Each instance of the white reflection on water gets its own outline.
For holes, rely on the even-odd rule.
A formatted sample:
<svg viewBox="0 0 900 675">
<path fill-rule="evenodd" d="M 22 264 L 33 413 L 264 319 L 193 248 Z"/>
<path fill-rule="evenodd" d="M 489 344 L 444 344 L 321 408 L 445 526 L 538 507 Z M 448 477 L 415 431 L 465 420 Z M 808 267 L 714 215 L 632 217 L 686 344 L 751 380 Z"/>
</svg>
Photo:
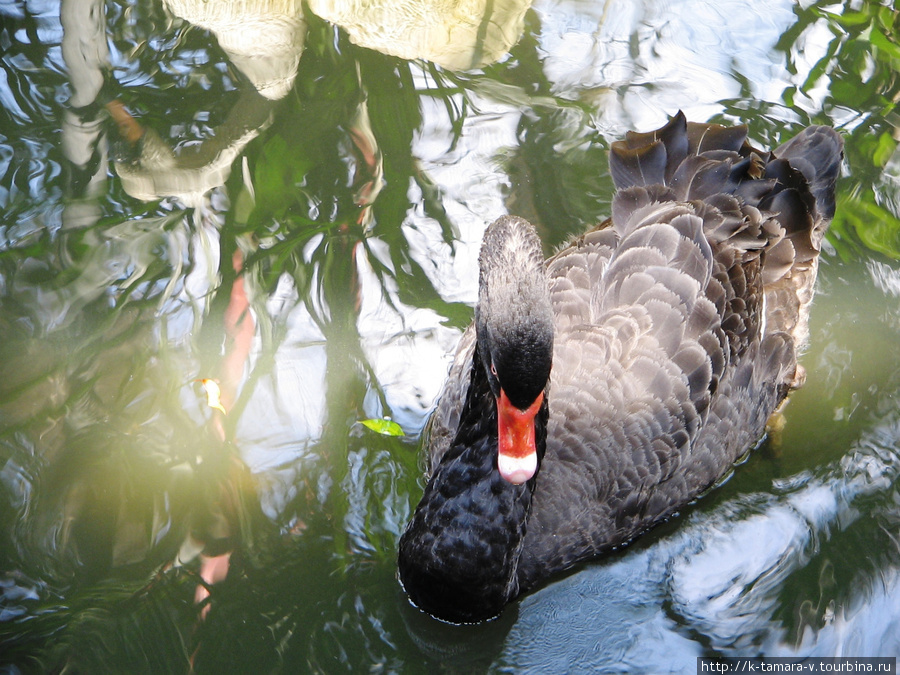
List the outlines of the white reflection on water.
<svg viewBox="0 0 900 675">
<path fill-rule="evenodd" d="M 420 432 L 425 418 L 441 388 L 460 332 L 444 326 L 442 317 L 431 309 L 411 307 L 400 300 L 395 278 L 377 278 L 366 255 L 357 255 L 357 265 L 361 289 L 361 304 L 358 323 L 363 349 L 382 388 L 394 420 L 410 433 Z M 390 264 L 385 244 L 376 238 L 369 238 L 368 248 L 384 264 Z M 368 400 L 365 412 L 372 417 L 382 416 L 385 412 L 375 400 Z"/>
<path fill-rule="evenodd" d="M 767 655 L 808 655 L 829 656 L 894 653 L 900 648 L 900 637 L 890 629 L 900 609 L 896 567 L 882 569 L 880 578 L 865 581 L 837 606 L 832 602 L 818 608 L 808 601 L 800 605 L 800 634 L 780 627 L 776 613 L 783 600 L 780 595 L 789 576 L 807 566 L 812 556 L 828 550 L 828 539 L 833 532 L 851 529 L 860 515 L 859 502 L 873 495 L 892 494 L 892 484 L 900 470 L 900 459 L 893 449 L 900 441 L 900 415 L 882 422 L 821 479 L 812 479 L 803 487 L 790 486 L 787 495 L 767 496 L 761 505 L 756 494 L 740 500 L 689 526 L 683 538 L 701 544 L 698 551 L 683 551 L 674 558 L 668 577 L 673 611 L 704 635 L 713 648 L 741 653 L 763 653 Z M 880 595 L 891 610 L 875 622 L 864 620 L 861 613 L 848 609 Z M 740 512 L 749 505 L 760 513 L 742 518 Z M 821 620 L 824 626 L 803 625 L 808 611 L 810 621 Z"/>
<path fill-rule="evenodd" d="M 626 117 L 616 122 L 651 128 L 663 121 L 662 113 L 684 108 L 690 116 L 705 119 L 721 110 L 720 100 L 740 95 L 740 82 L 733 76 L 737 72 L 746 78 L 751 88 L 750 96 L 766 101 L 778 100 L 785 81 L 792 79 L 774 47 L 781 36 L 794 22 L 793 3 L 782 0 L 769 0 L 759 3 L 686 0 L 680 2 L 590 3 L 542 3 L 537 6 L 544 27 L 541 44 L 547 55 L 545 69 L 560 95 L 578 99 L 594 88 L 611 88 L 609 95 L 618 97 L 615 107 L 621 106 Z M 613 121 L 601 113 L 598 117 L 607 129 Z M 636 85 L 621 89 L 623 84 Z"/>
<path fill-rule="evenodd" d="M 435 220 L 416 210 L 411 211 L 403 227 L 409 246 L 410 255 L 422 268 L 435 288 L 446 301 L 474 304 L 477 294 L 478 267 L 477 258 L 482 235 L 487 224 L 507 212 L 504 198 L 508 190 L 508 179 L 502 172 L 498 158 L 503 149 L 517 146 L 516 126 L 522 113 L 518 105 L 493 101 L 469 92 L 467 96 L 477 113 L 466 118 L 455 149 L 448 146 L 454 137 L 451 119 L 442 100 L 422 98 L 423 125 L 414 138 L 413 152 L 429 177 L 440 188 L 446 213 L 454 225 L 456 238 L 451 246 L 443 242 L 440 226 Z M 432 88 L 435 84 L 420 70 L 416 85 L 423 89 Z M 421 196 L 417 189 L 411 196 L 412 204 L 421 204 Z M 463 102 L 456 96 L 452 102 L 459 107 Z"/>
<path fill-rule="evenodd" d="M 892 295 L 896 297 L 900 297 L 900 270 L 893 269 L 885 263 L 877 261 L 868 261 L 867 267 L 871 275 L 876 286 L 884 293 Z"/>
</svg>

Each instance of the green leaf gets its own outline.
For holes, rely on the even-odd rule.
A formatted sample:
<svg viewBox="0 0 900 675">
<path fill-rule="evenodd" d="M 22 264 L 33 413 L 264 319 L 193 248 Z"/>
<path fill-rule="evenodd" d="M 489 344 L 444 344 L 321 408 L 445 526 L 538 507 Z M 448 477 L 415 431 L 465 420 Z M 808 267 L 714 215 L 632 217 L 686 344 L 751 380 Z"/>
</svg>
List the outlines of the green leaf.
<svg viewBox="0 0 900 675">
<path fill-rule="evenodd" d="M 880 135 L 875 151 L 872 157 L 874 165 L 878 167 L 884 167 L 893 155 L 897 147 L 897 143 L 889 133 L 887 132 Z"/>
<path fill-rule="evenodd" d="M 890 41 L 882 31 L 873 29 L 871 33 L 870 40 L 872 45 L 887 54 L 888 54 L 891 59 L 900 59 L 900 46 Z"/>
<path fill-rule="evenodd" d="M 854 12 L 845 12 L 840 15 L 836 15 L 828 13 L 828 17 L 839 24 L 847 27 L 864 25 L 870 23 L 872 18 L 870 14 L 866 12 Z"/>
<path fill-rule="evenodd" d="M 382 435 L 399 437 L 404 434 L 402 427 L 391 419 L 368 419 L 360 421 L 362 424 L 371 430 Z"/>
<path fill-rule="evenodd" d="M 868 249 L 882 254 L 895 260 L 900 259 L 900 220 L 887 209 L 875 202 L 874 194 L 870 193 L 849 197 L 840 202 L 831 228 L 838 234 L 853 235 Z"/>
</svg>

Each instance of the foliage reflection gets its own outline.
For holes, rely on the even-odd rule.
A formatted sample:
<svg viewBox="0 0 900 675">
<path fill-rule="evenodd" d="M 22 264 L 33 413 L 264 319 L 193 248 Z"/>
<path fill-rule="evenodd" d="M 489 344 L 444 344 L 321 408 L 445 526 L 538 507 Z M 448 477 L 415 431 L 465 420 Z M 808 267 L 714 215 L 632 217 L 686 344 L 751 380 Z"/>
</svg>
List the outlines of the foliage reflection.
<svg viewBox="0 0 900 675">
<path fill-rule="evenodd" d="M 2 9 L 3 129 L 0 133 L 0 485 L 0 664 L 23 672 L 100 671 L 416 670 L 428 659 L 483 669 L 528 655 L 516 613 L 477 635 L 434 624 L 408 607 L 394 577 L 396 541 L 421 490 L 416 441 L 459 333 L 471 318 L 472 226 L 500 208 L 537 223 L 549 250 L 606 215 L 612 190 L 605 159 L 608 141 L 622 134 L 636 95 L 653 114 L 671 113 L 636 67 L 622 80 L 565 82 L 549 63 L 558 20 L 546 7 L 510 2 L 468 3 L 466 50 L 438 55 L 365 42 L 366 17 L 346 18 L 346 3 L 139 3 L 66 0 L 58 7 Z M 843 588 L 895 574 L 898 562 L 888 533 L 897 521 L 888 456 L 873 488 L 862 479 L 894 435 L 896 372 L 872 373 L 867 391 L 840 368 L 841 346 L 856 343 L 829 322 L 820 332 L 830 342 L 809 356 L 834 383 L 820 389 L 808 434 L 824 429 L 839 403 L 853 422 L 840 430 L 852 439 L 815 457 L 761 459 L 686 516 L 682 539 L 660 532 L 608 566 L 612 575 L 648 551 L 686 577 L 663 603 L 693 647 L 727 654 L 752 633 L 756 644 L 800 645 L 829 630 L 828 611 L 855 598 Z M 793 4 L 794 20 L 774 48 L 788 75 L 773 100 L 757 101 L 749 73 L 732 68 L 740 95 L 718 98 L 714 119 L 747 121 L 761 145 L 812 122 L 834 124 L 847 135 L 847 167 L 829 243 L 858 276 L 841 275 L 891 301 L 900 253 L 900 158 L 897 114 L 900 13 L 886 3 Z M 800 556 L 785 550 L 750 601 L 767 603 L 765 616 L 728 634 L 744 605 L 679 604 L 678 591 L 690 600 L 691 573 L 692 532 L 729 514 L 740 525 L 813 489 L 853 490 L 843 515 L 813 525 Z M 659 46 L 650 21 L 627 35 L 635 49 Z M 834 562 L 838 551 L 860 550 L 874 540 L 880 555 Z M 393 420 L 405 435 L 377 434 L 360 420 Z M 772 485 L 769 464 L 800 478 Z M 589 25 L 594 8 L 559 6 Z M 895 330 L 900 311 L 892 307 L 876 320 Z M 657 19 L 653 3 L 637 3 L 628 10 Z M 220 386 L 220 403 L 208 404 L 206 379 Z M 857 504 L 874 520 L 846 524 Z M 604 26 L 574 32 L 587 40 Z"/>
</svg>

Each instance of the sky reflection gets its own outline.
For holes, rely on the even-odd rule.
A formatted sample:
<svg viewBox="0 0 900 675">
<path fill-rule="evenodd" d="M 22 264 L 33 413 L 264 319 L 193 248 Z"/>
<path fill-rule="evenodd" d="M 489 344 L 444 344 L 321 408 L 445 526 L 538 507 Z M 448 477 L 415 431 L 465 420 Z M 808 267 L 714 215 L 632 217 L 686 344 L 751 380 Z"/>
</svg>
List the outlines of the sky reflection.
<svg viewBox="0 0 900 675">
<path fill-rule="evenodd" d="M 698 655 L 900 654 L 900 601 L 897 479 L 900 294 L 896 61 L 869 39 L 876 33 L 896 48 L 897 11 L 886 4 L 709 1 L 492 3 L 512 18 L 495 45 L 478 32 L 441 67 L 420 44 L 364 45 L 365 16 L 349 34 L 287 1 L 278 6 L 49 0 L 0 6 L 0 488 L 0 669 L 207 671 L 269 669 L 432 672 L 435 663 L 448 668 L 525 672 L 617 670 L 694 672 Z M 807 386 L 792 397 L 783 434 L 758 449 L 727 483 L 624 551 L 556 580 L 510 608 L 500 621 L 474 632 L 436 626 L 409 606 L 395 580 L 396 540 L 422 487 L 417 442 L 476 298 L 478 249 L 485 224 L 510 211 L 533 219 L 549 250 L 607 215 L 612 187 L 606 168 L 606 146 L 629 128 L 652 129 L 681 107 L 696 121 L 746 119 L 754 142 L 767 143 L 812 120 L 838 125 L 847 137 L 847 166 L 813 311 Z M 219 379 L 227 415 L 208 405 L 199 379 Z M 360 422 L 387 417 L 400 425 L 400 437 L 378 435 Z"/>
</svg>

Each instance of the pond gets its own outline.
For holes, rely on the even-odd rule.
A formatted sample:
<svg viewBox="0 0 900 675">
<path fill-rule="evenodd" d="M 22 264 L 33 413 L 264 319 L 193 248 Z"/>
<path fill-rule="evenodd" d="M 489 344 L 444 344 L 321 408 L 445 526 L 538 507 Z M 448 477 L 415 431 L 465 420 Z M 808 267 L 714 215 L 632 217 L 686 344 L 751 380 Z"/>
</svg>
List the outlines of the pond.
<svg viewBox="0 0 900 675">
<path fill-rule="evenodd" d="M 16 0 L 0 10 L 0 672 L 536 672 L 696 672 L 697 656 L 900 656 L 900 14 L 890 1 L 566 0 L 372 3 L 284 0 L 215 3 L 184 0 Z M 397 540 L 423 490 L 420 436 L 476 299 L 478 247 L 486 224 L 508 212 L 535 222 L 548 251 L 608 216 L 613 189 L 607 166 L 608 145 L 630 129 L 655 129 L 680 109 L 693 121 L 748 124 L 753 144 L 771 148 L 810 123 L 833 125 L 847 142 L 835 217 L 825 242 L 805 364 L 808 382 L 788 401 L 783 429 L 768 438 L 721 485 L 628 547 L 553 579 L 486 624 L 460 627 L 439 623 L 410 606 L 396 579 Z"/>
</svg>

